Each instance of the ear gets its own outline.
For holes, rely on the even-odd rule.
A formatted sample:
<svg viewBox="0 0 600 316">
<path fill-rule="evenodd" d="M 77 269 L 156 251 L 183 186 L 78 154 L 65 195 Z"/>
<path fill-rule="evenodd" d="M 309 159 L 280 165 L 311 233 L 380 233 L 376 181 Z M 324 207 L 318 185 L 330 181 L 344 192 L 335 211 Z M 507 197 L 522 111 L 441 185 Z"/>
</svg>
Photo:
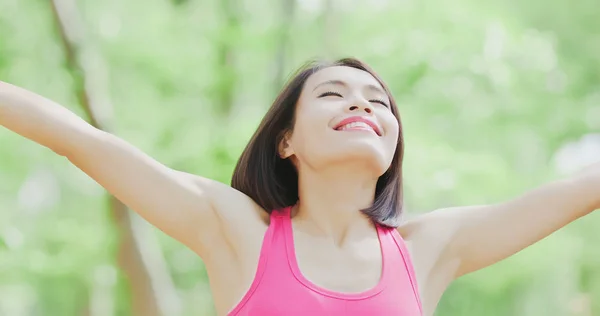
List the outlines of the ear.
<svg viewBox="0 0 600 316">
<path fill-rule="evenodd" d="M 278 149 L 279 155 L 282 159 L 286 159 L 293 155 L 294 153 L 293 147 L 291 144 L 291 133 L 292 132 L 289 131 L 285 132 L 279 144 Z"/>
</svg>

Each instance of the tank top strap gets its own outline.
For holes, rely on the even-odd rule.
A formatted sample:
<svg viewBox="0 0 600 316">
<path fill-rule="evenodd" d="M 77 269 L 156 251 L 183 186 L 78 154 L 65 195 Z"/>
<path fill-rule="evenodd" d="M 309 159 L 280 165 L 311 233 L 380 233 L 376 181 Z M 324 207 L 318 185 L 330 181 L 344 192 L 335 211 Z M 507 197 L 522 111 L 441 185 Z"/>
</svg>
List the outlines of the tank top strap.
<svg viewBox="0 0 600 316">
<path fill-rule="evenodd" d="M 290 239 L 291 229 L 291 212 L 292 206 L 288 206 L 280 209 L 273 210 L 270 215 L 270 221 L 269 228 L 272 241 L 269 246 L 273 249 L 274 254 L 271 256 L 276 256 L 278 261 L 287 263 L 289 259 L 288 254 L 289 247 L 288 243 Z"/>
<path fill-rule="evenodd" d="M 290 219 L 290 213 L 291 207 L 284 207 L 284 208 L 272 210 L 270 214 L 270 221 L 265 238 L 266 240 L 268 236 L 269 241 L 265 240 L 263 244 L 263 248 L 280 248 L 281 246 L 285 246 L 284 237 L 286 230 L 287 225 L 289 225 Z M 276 252 L 283 250 L 281 249 L 277 249 Z M 264 249 L 264 251 L 268 251 L 268 249 Z"/>
<path fill-rule="evenodd" d="M 290 219 L 291 217 L 291 211 L 292 207 L 291 206 L 287 206 L 279 209 L 272 210 L 270 214 L 270 217 L 271 221 L 275 221 L 279 222 L 275 225 L 279 224 L 280 226 L 282 220 Z"/>
<path fill-rule="evenodd" d="M 287 265 L 287 258 L 285 250 L 285 236 L 284 238 L 286 216 L 289 217 L 289 207 L 270 211 L 270 221 L 263 238 L 258 263 L 253 281 L 245 294 L 240 301 L 227 315 L 232 316 L 237 315 L 244 307 L 257 290 L 265 275 L 270 273 L 275 274 L 280 273 L 279 268 Z"/>
<path fill-rule="evenodd" d="M 415 272 L 414 266 L 408 249 L 406 243 L 396 228 L 386 228 L 380 227 L 379 229 L 383 230 L 387 230 L 391 236 L 401 256 L 412 286 L 413 291 L 416 297 L 419 307 L 422 309 L 421 299 Z"/>
</svg>

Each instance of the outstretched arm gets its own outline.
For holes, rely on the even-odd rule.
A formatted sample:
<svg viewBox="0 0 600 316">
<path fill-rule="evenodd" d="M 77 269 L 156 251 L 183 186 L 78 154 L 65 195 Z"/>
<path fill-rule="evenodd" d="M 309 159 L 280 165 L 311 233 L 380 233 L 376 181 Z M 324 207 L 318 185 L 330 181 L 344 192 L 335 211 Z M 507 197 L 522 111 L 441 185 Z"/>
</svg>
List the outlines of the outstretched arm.
<svg viewBox="0 0 600 316">
<path fill-rule="evenodd" d="M 571 177 L 544 185 L 510 201 L 501 204 L 448 208 L 433 212 L 406 224 L 400 230 L 411 237 L 419 247 L 430 247 L 436 254 L 428 253 L 426 257 L 436 259 L 435 265 L 451 274 L 450 278 L 455 278 L 488 266 L 508 257 L 546 237 L 571 222 L 600 208 L 600 162 Z M 438 238 L 432 238 L 431 234 L 438 234 Z"/>
<path fill-rule="evenodd" d="M 0 81 L 0 125 L 44 146 L 65 157 L 105 188 L 117 198 L 152 224 L 196 251 L 202 253 L 206 251 L 205 241 L 210 240 L 219 228 L 219 217 L 216 213 L 214 200 L 224 200 L 241 197 L 229 187 L 207 179 L 176 171 L 165 166 L 153 159 L 120 138 L 95 128 L 65 108 L 47 99 L 28 91 Z"/>
</svg>

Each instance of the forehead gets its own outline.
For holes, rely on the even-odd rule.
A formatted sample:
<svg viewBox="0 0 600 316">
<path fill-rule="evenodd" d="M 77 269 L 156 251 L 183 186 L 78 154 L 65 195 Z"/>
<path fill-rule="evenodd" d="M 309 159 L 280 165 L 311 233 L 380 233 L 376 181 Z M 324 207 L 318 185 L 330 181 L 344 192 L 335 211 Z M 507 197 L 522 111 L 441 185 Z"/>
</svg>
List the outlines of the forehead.
<svg viewBox="0 0 600 316">
<path fill-rule="evenodd" d="M 305 86 L 311 89 L 320 84 L 327 81 L 340 81 L 344 82 L 350 86 L 356 87 L 360 87 L 368 85 L 373 85 L 383 90 L 383 88 L 379 82 L 368 72 L 355 68 L 344 66 L 335 66 L 322 69 L 310 76 L 307 81 Z"/>
</svg>

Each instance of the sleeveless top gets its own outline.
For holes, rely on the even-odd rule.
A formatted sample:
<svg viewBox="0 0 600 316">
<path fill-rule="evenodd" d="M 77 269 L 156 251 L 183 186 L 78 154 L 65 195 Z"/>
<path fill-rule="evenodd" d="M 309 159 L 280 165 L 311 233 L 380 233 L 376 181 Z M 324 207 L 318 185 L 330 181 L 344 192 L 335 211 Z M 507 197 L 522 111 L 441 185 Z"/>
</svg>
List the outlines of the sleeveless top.
<svg viewBox="0 0 600 316">
<path fill-rule="evenodd" d="M 228 315 L 233 316 L 272 316 L 276 315 L 297 316 L 343 315 L 348 316 L 362 315 L 377 316 L 422 316 L 422 311 L 414 270 L 405 243 L 396 229 L 376 225 L 382 253 L 382 273 L 379 283 L 371 289 L 358 293 L 340 293 L 323 288 L 306 279 L 300 271 L 296 260 L 291 223 L 291 206 L 281 210 L 273 211 L 270 216 L 270 223 L 263 240 L 257 270 L 252 284 L 242 299 Z"/>
</svg>

